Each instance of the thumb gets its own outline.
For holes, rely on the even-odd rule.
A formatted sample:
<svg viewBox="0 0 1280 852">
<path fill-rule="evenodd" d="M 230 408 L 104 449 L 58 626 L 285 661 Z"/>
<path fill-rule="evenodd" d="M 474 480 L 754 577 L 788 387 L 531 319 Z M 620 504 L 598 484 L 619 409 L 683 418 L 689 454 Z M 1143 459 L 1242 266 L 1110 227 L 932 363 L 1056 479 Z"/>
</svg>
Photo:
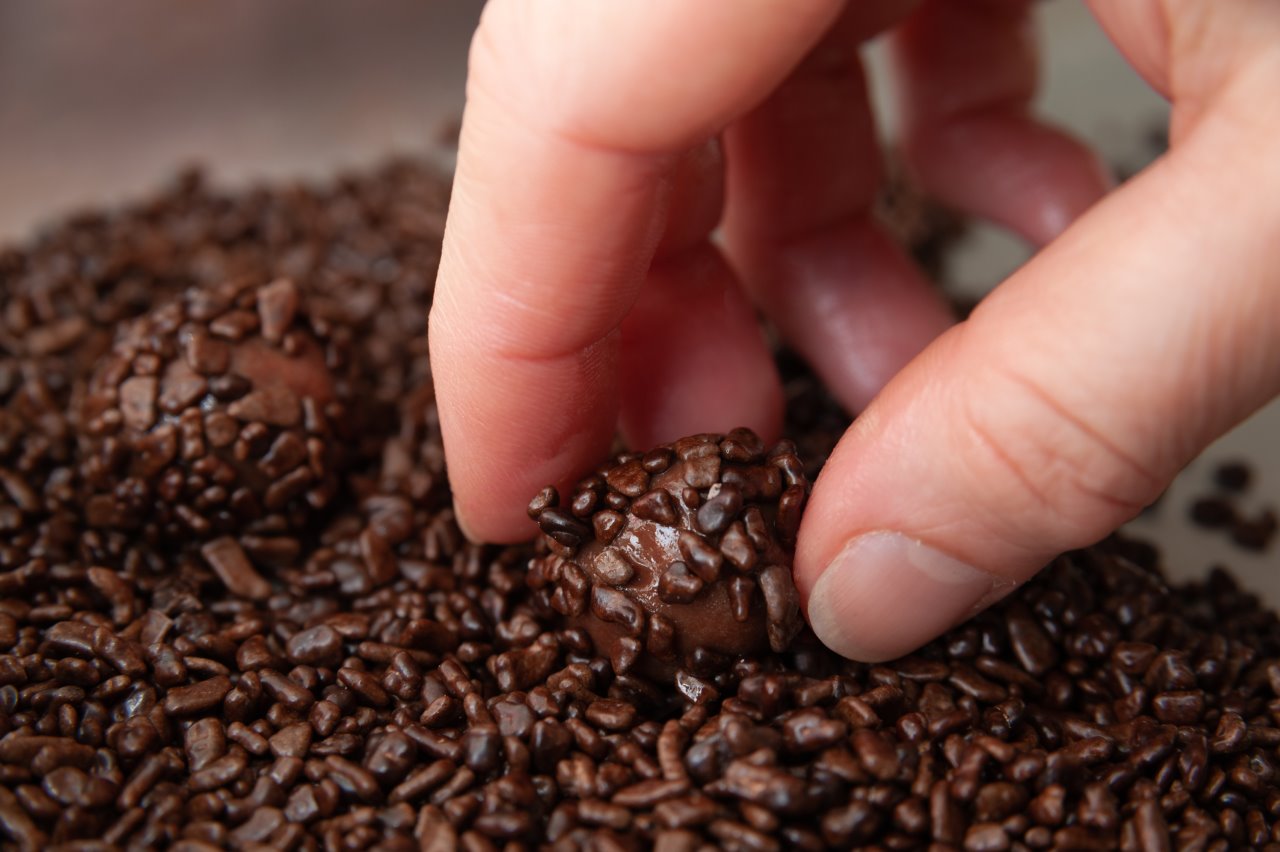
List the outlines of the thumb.
<svg viewBox="0 0 1280 852">
<path fill-rule="evenodd" d="M 1220 102 L 1231 106 L 1205 116 L 1168 156 L 1099 204 L 993 293 L 967 322 L 946 333 L 893 380 L 844 436 L 816 484 L 797 544 L 796 577 L 812 626 L 826 645 L 851 658 L 877 662 L 908 652 L 1005 595 L 1059 552 L 1092 543 L 1140 511 L 1199 450 L 1280 391 L 1280 181 L 1280 162 L 1268 150 L 1280 127 L 1280 112 L 1244 111 L 1260 92 L 1227 91 Z"/>
</svg>

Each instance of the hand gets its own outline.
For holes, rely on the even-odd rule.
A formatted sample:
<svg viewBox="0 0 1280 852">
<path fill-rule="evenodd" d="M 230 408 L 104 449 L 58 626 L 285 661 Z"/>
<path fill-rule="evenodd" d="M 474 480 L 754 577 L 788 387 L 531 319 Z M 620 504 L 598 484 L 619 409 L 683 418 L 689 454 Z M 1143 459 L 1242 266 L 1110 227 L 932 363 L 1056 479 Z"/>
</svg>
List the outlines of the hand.
<svg viewBox="0 0 1280 852">
<path fill-rule="evenodd" d="M 903 654 L 1004 595 L 1059 552 L 1096 541 L 1145 506 L 1200 449 L 1280 391 L 1280 89 L 1280 7 L 1266 0 L 1093 2 L 1095 14 L 1135 67 L 1173 102 L 1170 153 L 1106 199 L 1107 179 L 1085 148 L 1028 115 L 1035 77 L 1026 0 L 928 0 L 922 1 L 627 0 L 544 3 L 491 0 L 474 41 L 459 159 L 430 334 L 441 421 L 460 522 L 473 538 L 507 541 L 529 535 L 524 502 L 548 481 L 564 484 L 603 457 L 618 426 L 633 446 L 742 425 L 776 436 L 780 419 L 779 383 L 750 304 L 760 307 L 858 417 L 830 459 L 811 496 L 796 555 L 796 579 L 818 637 L 843 655 L 873 661 Z M 1044 248 L 985 300 L 968 321 L 954 327 L 928 284 L 868 216 L 882 171 L 857 45 L 891 26 L 906 158 L 922 188 L 963 211 L 1001 223 Z M 725 254 L 709 237 L 723 224 Z"/>
</svg>

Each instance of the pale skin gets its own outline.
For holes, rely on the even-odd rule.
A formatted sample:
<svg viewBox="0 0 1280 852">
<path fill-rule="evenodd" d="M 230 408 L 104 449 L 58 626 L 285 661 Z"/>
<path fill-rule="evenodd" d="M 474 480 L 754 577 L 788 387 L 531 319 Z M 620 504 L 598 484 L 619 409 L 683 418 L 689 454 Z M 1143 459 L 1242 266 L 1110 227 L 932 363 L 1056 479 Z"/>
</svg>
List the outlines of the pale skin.
<svg viewBox="0 0 1280 852">
<path fill-rule="evenodd" d="M 1172 103 L 1171 151 L 1117 190 L 1085 146 L 1030 116 L 1036 73 L 1027 0 L 698 0 L 490 0 L 473 44 L 463 129 L 430 335 L 441 421 L 459 521 L 473 539 L 505 542 L 531 537 L 525 504 L 546 483 L 566 484 L 605 456 L 614 433 L 640 449 L 687 434 L 748 426 L 772 440 L 781 423 L 781 390 L 755 316 L 764 314 L 810 362 L 856 419 L 815 484 L 796 551 L 795 578 L 816 633 L 836 652 L 872 662 L 906 653 L 1016 587 L 1059 552 L 1092 543 L 1137 513 L 1205 446 L 1280 392 L 1280 5 L 1268 0 L 1093 0 L 1092 11 L 1128 61 Z M 1039 249 L 963 323 L 955 324 L 924 278 L 867 214 L 883 175 L 857 45 L 890 29 L 907 165 L 922 188 L 957 208 L 1008 227 Z"/>
</svg>

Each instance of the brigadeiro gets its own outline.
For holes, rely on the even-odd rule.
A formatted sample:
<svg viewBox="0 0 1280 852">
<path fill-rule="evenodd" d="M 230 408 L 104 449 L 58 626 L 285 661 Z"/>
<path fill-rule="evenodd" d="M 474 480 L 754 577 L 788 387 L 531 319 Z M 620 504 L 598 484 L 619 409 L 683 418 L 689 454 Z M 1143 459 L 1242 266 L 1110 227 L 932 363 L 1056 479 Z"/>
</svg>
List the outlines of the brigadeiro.
<svg viewBox="0 0 1280 852">
<path fill-rule="evenodd" d="M 757 434 L 740 428 L 726 435 L 704 434 L 685 438 L 643 453 L 623 453 L 577 484 L 565 506 L 554 488 L 547 488 L 530 503 L 529 512 L 541 529 L 549 552 L 531 565 L 529 585 L 543 590 L 549 606 L 589 632 L 599 653 L 609 658 L 616 673 L 625 673 L 642 660 L 642 670 L 671 673 L 684 668 L 697 675 L 712 675 L 736 658 L 768 650 L 783 652 L 803 625 L 791 572 L 794 542 L 809 487 L 793 443 L 785 440 L 767 451 Z"/>
<path fill-rule="evenodd" d="M 328 505 L 335 494 L 349 387 L 342 377 L 349 361 L 341 337 L 330 334 L 330 324 L 309 322 L 296 282 L 286 278 L 266 282 L 241 279 L 206 288 L 191 288 L 184 295 L 124 326 L 110 354 L 98 364 L 90 379 L 79 419 L 81 472 L 89 490 L 85 516 L 92 527 L 143 532 L 148 538 L 209 538 L 250 529 L 294 529 L 304 527 L 312 512 Z"/>
</svg>

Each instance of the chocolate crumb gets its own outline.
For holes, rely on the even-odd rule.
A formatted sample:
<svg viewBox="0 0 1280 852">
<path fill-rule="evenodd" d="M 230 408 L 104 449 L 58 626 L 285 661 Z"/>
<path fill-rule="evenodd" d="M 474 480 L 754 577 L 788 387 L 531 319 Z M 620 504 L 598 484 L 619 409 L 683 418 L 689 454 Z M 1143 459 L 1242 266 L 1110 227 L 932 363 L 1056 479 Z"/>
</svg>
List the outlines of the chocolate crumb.
<svg viewBox="0 0 1280 852">
<path fill-rule="evenodd" d="M 205 543 L 201 548 L 201 553 L 229 591 L 233 594 L 253 600 L 263 600 L 271 594 L 271 585 L 259 575 L 250 562 L 240 544 L 233 538 L 225 536 Z"/>
<path fill-rule="evenodd" d="M 1226 492 L 1234 494 L 1239 494 L 1247 491 L 1253 480 L 1253 474 L 1251 466 L 1246 462 L 1239 460 L 1221 462 L 1214 470 L 1213 479 L 1217 487 Z"/>
<path fill-rule="evenodd" d="M 68 219 L 29 244 L 0 252 L 0 793 L 0 844 L 7 848 L 568 849 L 1265 848 L 1279 837 L 1276 701 L 1280 701 L 1280 621 L 1219 568 L 1199 583 L 1169 584 L 1155 547 L 1119 537 L 1061 556 L 1009 597 L 906 658 L 877 665 L 852 664 L 822 649 L 800 618 L 789 562 L 808 487 L 848 421 L 807 366 L 780 350 L 789 439 L 770 450 L 751 432 L 692 436 L 646 452 L 621 454 L 563 496 L 544 490 L 529 507 L 544 533 L 538 544 L 491 547 L 468 543 L 454 520 L 426 346 L 426 325 L 448 194 L 448 178 L 409 162 L 321 186 L 280 186 L 224 195 L 190 174 L 144 204 Z M 1229 504 L 1205 509 L 1222 531 L 1263 545 L 1274 536 L 1275 516 Z M 1214 498 L 1234 502 L 1235 473 Z"/>
</svg>

